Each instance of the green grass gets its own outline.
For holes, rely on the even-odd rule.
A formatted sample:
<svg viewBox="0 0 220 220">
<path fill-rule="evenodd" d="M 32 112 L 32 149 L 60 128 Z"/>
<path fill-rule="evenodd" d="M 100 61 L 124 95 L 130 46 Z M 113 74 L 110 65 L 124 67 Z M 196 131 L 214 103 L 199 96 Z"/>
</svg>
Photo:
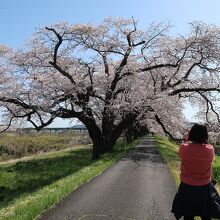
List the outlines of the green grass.
<svg viewBox="0 0 220 220">
<path fill-rule="evenodd" d="M 171 141 L 164 137 L 158 136 L 156 134 L 155 138 L 156 144 L 158 148 L 160 153 L 165 160 L 173 176 L 177 186 L 178 186 L 180 182 L 179 177 L 180 171 L 179 173 L 180 164 L 180 160 L 177 153 L 179 148 L 177 144 L 176 143 Z"/>
<path fill-rule="evenodd" d="M 0 164 L 0 220 L 29 220 L 34 219 L 41 213 L 52 206 L 55 203 L 59 201 L 76 188 L 84 183 L 88 182 L 90 179 L 99 174 L 112 165 L 132 147 L 137 143 L 134 142 L 126 147 L 124 152 L 120 150 L 120 142 L 115 148 L 116 150 L 112 153 L 104 154 L 98 161 L 92 161 L 91 158 L 92 153 L 91 148 L 82 147 L 77 149 L 52 153 L 38 156 L 34 159 L 30 159 L 26 161 L 22 160 L 18 162 L 9 162 Z"/>
<path fill-rule="evenodd" d="M 216 158 L 213 164 L 213 174 L 214 178 L 218 183 L 219 185 L 220 183 L 220 156 L 215 156 Z"/>
</svg>

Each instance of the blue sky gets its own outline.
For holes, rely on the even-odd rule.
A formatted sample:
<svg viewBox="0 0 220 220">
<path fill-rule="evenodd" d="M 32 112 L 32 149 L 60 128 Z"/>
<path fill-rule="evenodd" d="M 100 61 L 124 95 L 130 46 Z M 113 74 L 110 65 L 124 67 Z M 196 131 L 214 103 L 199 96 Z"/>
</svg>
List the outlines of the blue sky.
<svg viewBox="0 0 220 220">
<path fill-rule="evenodd" d="M 177 34 L 185 34 L 189 29 L 189 23 L 195 20 L 215 24 L 220 26 L 220 0 L 110 0 L 108 1 L 102 0 L 49 0 L 0 0 L 0 26 L 1 30 L 0 39 L 0 44 L 5 44 L 13 48 L 17 48 L 22 47 L 26 40 L 28 40 L 37 27 L 47 26 L 54 23 L 65 20 L 71 23 L 84 23 L 91 22 L 95 24 L 101 22 L 104 18 L 109 16 L 129 18 L 133 17 L 139 21 L 138 26 L 143 29 L 148 26 L 151 22 L 161 22 L 169 20 L 173 24 L 172 33 Z M 64 122 L 59 120 L 52 126 L 68 126 L 68 121 Z M 188 118 L 193 114 L 193 109 L 189 108 L 185 111 Z"/>
<path fill-rule="evenodd" d="M 202 20 L 209 23 L 220 25 L 220 15 L 219 11 L 220 7 L 220 0 L 135 0 L 111 0 L 107 1 L 103 0 L 35 0 L 0 0 L 0 28 L 1 26 L 0 42 L 8 45 L 12 47 L 21 47 L 34 31 L 36 27 L 45 26 L 61 21 L 66 20 L 71 23 L 84 23 L 89 22 L 98 23 L 108 16 L 131 18 L 132 16 L 139 21 L 139 26 L 143 28 L 147 27 L 149 23 L 155 21 L 159 22 L 169 20 L 174 25 L 173 29 L 174 33 L 185 33 L 188 29 L 188 23 L 194 20 Z"/>
</svg>

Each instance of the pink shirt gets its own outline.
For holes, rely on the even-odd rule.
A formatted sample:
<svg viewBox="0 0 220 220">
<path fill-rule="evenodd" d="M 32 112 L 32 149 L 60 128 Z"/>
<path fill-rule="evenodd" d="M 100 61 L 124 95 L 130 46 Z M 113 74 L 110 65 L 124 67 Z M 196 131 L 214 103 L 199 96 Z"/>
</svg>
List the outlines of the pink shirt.
<svg viewBox="0 0 220 220">
<path fill-rule="evenodd" d="M 182 143 L 180 146 L 178 154 L 181 159 L 181 171 L 180 178 L 182 182 L 191 185 L 200 186 L 208 184 L 211 180 L 212 176 L 212 162 L 214 159 L 214 149 L 212 145 L 208 144 L 207 144 Z"/>
</svg>

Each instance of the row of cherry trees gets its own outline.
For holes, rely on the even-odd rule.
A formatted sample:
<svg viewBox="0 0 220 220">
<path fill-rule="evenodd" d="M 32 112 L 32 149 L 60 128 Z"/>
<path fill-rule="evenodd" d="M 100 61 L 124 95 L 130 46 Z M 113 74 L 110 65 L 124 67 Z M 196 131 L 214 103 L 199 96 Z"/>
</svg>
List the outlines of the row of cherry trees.
<svg viewBox="0 0 220 220">
<path fill-rule="evenodd" d="M 170 24 L 152 24 L 144 31 L 138 29 L 137 22 L 133 20 L 107 18 L 100 25 L 59 23 L 55 25 L 38 30 L 28 42 L 24 49 L 14 50 L 3 45 L 0 46 L 0 98 L 3 120 L 9 126 L 23 120 L 29 121 L 38 130 L 52 123 L 54 119 L 58 117 L 66 119 L 76 118 L 86 126 L 93 143 L 93 159 L 97 158 L 102 153 L 112 151 L 115 143 L 124 130 L 137 123 L 141 127 L 145 126 L 152 132 L 164 132 L 174 139 L 180 138 L 185 126 L 185 120 L 182 112 L 183 104 L 186 99 L 190 100 L 192 104 L 199 107 L 199 116 L 206 120 L 212 130 L 218 131 L 219 115 L 219 107 L 220 77 L 219 71 L 220 57 L 220 31 L 218 27 L 201 23 L 192 22 L 190 33 L 185 36 L 169 36 Z"/>
</svg>

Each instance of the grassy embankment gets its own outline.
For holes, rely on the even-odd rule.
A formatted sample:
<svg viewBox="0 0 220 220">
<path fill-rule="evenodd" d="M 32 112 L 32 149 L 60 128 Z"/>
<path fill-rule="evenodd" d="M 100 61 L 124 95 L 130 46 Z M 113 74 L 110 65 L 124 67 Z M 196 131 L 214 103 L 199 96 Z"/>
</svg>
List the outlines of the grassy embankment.
<svg viewBox="0 0 220 220">
<path fill-rule="evenodd" d="M 31 220 L 36 218 L 41 213 L 63 198 L 68 194 L 79 186 L 87 182 L 95 176 L 96 176 L 112 165 L 131 148 L 137 143 L 137 141 L 126 146 L 124 151 L 120 150 L 122 143 L 119 142 L 115 148 L 116 150 L 112 153 L 104 154 L 98 161 L 91 161 L 91 154 L 92 152 L 91 147 L 80 147 L 73 149 L 69 149 L 56 152 L 47 153 L 28 158 L 19 161 L 13 162 L 12 161 L 0 163 L 0 220 Z"/>
<path fill-rule="evenodd" d="M 177 186 L 178 186 L 180 182 L 179 177 L 179 172 L 180 162 L 179 158 L 177 154 L 178 150 L 178 145 L 174 142 L 169 141 L 167 138 L 159 136 L 156 135 L 155 138 L 156 144 L 158 148 L 160 153 L 165 160 L 173 176 Z"/>
<path fill-rule="evenodd" d="M 71 131 L 60 134 L 41 133 L 33 132 L 30 134 L 5 133 L 0 134 L 0 162 L 5 161 L 11 159 L 20 158 L 22 157 L 40 153 L 61 150 L 72 147 L 77 146 L 81 144 L 91 143 L 89 138 L 87 134 L 74 131 Z"/>
</svg>

